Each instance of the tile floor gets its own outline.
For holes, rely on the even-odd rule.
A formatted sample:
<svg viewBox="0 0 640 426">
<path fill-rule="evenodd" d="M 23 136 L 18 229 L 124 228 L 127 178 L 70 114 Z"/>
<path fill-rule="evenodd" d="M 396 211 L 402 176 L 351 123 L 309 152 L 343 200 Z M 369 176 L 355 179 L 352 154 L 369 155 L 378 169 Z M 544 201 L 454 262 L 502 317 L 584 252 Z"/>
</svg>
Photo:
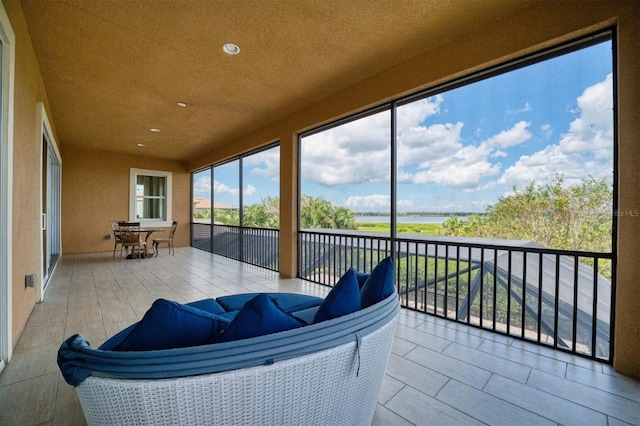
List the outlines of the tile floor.
<svg viewBox="0 0 640 426">
<path fill-rule="evenodd" d="M 410 311 L 402 310 L 391 357 L 373 421 L 373 425 L 482 424 L 505 425 L 545 424 L 606 425 L 640 424 L 640 383 L 618 374 L 609 366 L 492 333 Z M 105 253 L 63 256 L 49 285 L 44 302 L 36 306 L 14 351 L 14 356 L 0 376 L 0 425 L 82 425 L 85 421 L 74 390 L 64 382 L 55 363 L 57 349 L 65 337 L 81 332 L 96 347 L 113 334 L 139 319 L 155 299 L 161 297 L 185 302 L 241 292 L 284 291 L 324 296 L 330 289 L 297 279 L 282 279 L 275 273 L 191 248 L 178 248 L 174 257 L 162 251 L 159 257 L 145 260 L 113 260 L 111 252 Z"/>
</svg>

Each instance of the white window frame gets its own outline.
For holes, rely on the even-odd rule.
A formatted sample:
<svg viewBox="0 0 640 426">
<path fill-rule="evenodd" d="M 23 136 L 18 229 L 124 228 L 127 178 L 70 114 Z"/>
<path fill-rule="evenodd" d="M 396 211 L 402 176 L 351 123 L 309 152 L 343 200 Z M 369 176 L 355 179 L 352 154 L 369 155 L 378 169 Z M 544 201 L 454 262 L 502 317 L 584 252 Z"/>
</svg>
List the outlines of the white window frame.
<svg viewBox="0 0 640 426">
<path fill-rule="evenodd" d="M 154 227 L 166 227 L 172 225 L 172 172 L 143 169 L 131 168 L 130 171 L 130 190 L 129 213 L 129 220 L 135 222 L 139 222 L 145 226 Z M 136 216 L 136 204 L 137 200 L 136 193 L 137 177 L 141 175 L 147 176 L 165 177 L 166 186 L 165 197 L 165 211 L 166 215 L 165 220 L 147 219 L 138 219 Z"/>
<path fill-rule="evenodd" d="M 12 284 L 12 208 L 13 168 L 13 134 L 15 57 L 15 35 L 8 17 L 2 3 L 0 3 L 0 39 L 3 45 L 2 52 L 1 92 L 2 112 L 1 116 L 0 153 L 0 251 L 0 369 L 1 372 L 5 363 L 12 359 L 12 294 L 11 290 Z"/>
</svg>

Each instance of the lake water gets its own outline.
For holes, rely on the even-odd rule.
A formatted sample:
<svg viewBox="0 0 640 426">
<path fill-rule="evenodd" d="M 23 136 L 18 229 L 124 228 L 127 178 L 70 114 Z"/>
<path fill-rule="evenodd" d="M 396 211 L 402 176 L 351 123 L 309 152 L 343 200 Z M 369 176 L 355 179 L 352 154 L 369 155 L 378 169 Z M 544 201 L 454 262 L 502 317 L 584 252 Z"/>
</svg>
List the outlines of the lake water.
<svg viewBox="0 0 640 426">
<path fill-rule="evenodd" d="M 397 216 L 397 223 L 420 223 L 441 224 L 451 216 Z M 355 219 L 356 222 L 367 223 L 390 223 L 390 216 L 356 216 Z M 466 220 L 468 218 L 463 216 L 458 216 L 458 218 L 462 220 Z"/>
</svg>

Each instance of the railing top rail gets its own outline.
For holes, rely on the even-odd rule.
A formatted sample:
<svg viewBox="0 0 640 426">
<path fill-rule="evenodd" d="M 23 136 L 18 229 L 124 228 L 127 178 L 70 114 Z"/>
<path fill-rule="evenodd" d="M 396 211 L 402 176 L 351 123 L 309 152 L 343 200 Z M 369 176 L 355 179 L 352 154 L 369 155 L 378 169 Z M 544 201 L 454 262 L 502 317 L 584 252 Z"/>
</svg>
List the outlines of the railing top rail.
<svg viewBox="0 0 640 426">
<path fill-rule="evenodd" d="M 279 231 L 279 229 L 277 228 L 267 228 L 248 226 L 230 225 L 226 224 L 214 223 L 213 226 L 216 227 L 224 227 L 236 229 L 247 229 L 256 230 L 275 231 Z M 207 222 L 204 222 L 192 221 L 191 224 L 197 225 L 212 226 L 212 224 Z"/>
<path fill-rule="evenodd" d="M 431 235 L 403 234 L 402 236 L 393 238 L 396 242 L 411 243 L 418 243 L 435 244 L 445 246 L 453 246 L 469 248 L 494 250 L 503 251 L 516 251 L 530 253 L 539 253 L 551 255 L 578 256 L 603 258 L 606 259 L 613 259 L 613 253 L 577 250 L 555 249 L 545 247 L 532 241 L 524 240 L 512 240 L 492 238 L 470 237 L 438 236 Z M 325 235 L 330 234 L 356 238 L 369 238 L 379 240 L 390 240 L 391 238 L 388 234 L 380 232 L 353 232 L 353 230 L 319 229 L 306 229 L 299 231 L 304 234 L 317 235 Z"/>
</svg>

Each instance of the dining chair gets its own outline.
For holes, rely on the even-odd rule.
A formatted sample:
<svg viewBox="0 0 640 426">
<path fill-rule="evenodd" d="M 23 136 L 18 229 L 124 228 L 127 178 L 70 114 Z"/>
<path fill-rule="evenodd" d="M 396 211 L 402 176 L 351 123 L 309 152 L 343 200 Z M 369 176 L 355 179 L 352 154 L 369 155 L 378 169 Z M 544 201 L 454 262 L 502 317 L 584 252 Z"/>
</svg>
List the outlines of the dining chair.
<svg viewBox="0 0 640 426">
<path fill-rule="evenodd" d="M 125 253 L 128 253 L 128 247 L 132 248 L 132 254 L 134 254 L 134 248 L 137 248 L 139 262 L 143 255 L 146 257 L 146 243 L 140 234 L 140 222 L 118 222 L 118 224 L 121 242 L 120 261 L 122 257 L 122 251 L 126 248 Z"/>
<path fill-rule="evenodd" d="M 111 226 L 113 234 L 114 240 L 113 258 L 115 258 L 115 254 L 118 244 L 121 244 L 120 232 L 119 227 L 119 221 L 110 221 Z"/>
<path fill-rule="evenodd" d="M 173 241 L 178 222 L 177 221 L 173 221 L 169 235 L 167 238 L 159 238 L 153 239 L 153 246 L 156 256 L 158 256 L 158 245 L 164 243 L 168 243 L 170 255 L 173 250 L 173 255 L 175 255 L 174 243 Z"/>
</svg>

